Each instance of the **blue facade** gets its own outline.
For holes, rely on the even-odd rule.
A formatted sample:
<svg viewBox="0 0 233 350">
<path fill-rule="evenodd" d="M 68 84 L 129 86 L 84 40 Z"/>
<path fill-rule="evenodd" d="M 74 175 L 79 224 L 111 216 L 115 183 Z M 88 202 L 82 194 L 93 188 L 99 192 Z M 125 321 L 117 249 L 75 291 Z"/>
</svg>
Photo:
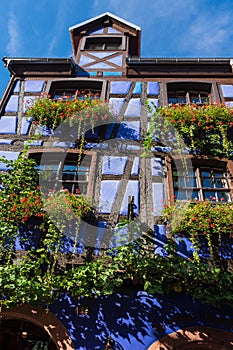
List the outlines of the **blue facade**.
<svg viewBox="0 0 233 350">
<path fill-rule="evenodd" d="M 101 98 L 108 101 L 113 117 L 112 122 L 105 125 L 98 125 L 92 130 L 87 130 L 85 136 L 84 155 L 91 158 L 91 165 L 81 164 L 84 183 L 82 190 L 84 194 L 90 194 L 97 205 L 99 221 L 95 228 L 96 238 L 91 244 L 97 254 L 104 243 L 105 231 L 110 217 L 116 215 L 117 224 L 121 218 L 126 219 L 129 213 L 129 198 L 133 196 L 133 216 L 154 232 L 155 254 L 165 255 L 164 245 L 167 241 L 166 226 L 159 221 L 164 205 L 174 199 L 174 185 L 169 160 L 172 140 L 159 144 L 153 149 L 149 158 L 141 158 L 143 151 L 142 142 L 149 128 L 151 117 L 158 107 L 167 103 L 170 98 L 178 98 L 169 84 L 182 83 L 192 85 L 191 78 L 184 75 L 178 77 L 174 74 L 174 66 L 162 68 L 162 72 L 170 72 L 171 76 L 163 76 L 160 71 L 154 76 L 158 62 L 146 63 L 144 73 L 136 75 L 140 68 L 140 61 L 133 72 L 127 62 L 127 56 L 136 56 L 139 51 L 140 28 L 113 15 L 106 14 L 97 18 L 71 28 L 73 44 L 78 46 L 69 68 L 60 76 L 55 69 L 49 73 L 50 65 L 44 73 L 21 76 L 20 71 L 12 77 L 11 88 L 1 101 L 0 136 L 0 155 L 10 160 L 17 159 L 25 144 L 30 143 L 29 154 L 37 159 L 49 152 L 57 157 L 57 163 L 51 158 L 46 160 L 49 169 L 55 171 L 61 166 L 72 174 L 75 165 L 70 161 L 65 163 L 64 154 L 70 156 L 78 153 L 76 134 L 74 128 L 70 131 L 69 137 L 64 138 L 61 129 L 55 131 L 33 124 L 32 118 L 26 118 L 25 113 L 27 109 L 40 93 L 63 95 L 83 89 L 98 92 Z M 73 342 L 70 348 L 57 343 L 57 350 L 129 350 L 133 348 L 137 350 L 146 350 L 158 340 L 172 333 L 192 327 L 206 327 L 233 332 L 233 309 L 227 305 L 219 308 L 203 304 L 187 295 L 180 293 L 153 296 L 129 284 L 118 290 L 112 295 L 89 299 L 84 297 L 77 300 L 65 294 L 49 307 L 49 311 L 63 324 Z M 233 106 L 233 76 L 227 81 L 216 76 L 211 83 L 208 74 L 203 77 L 203 68 L 201 73 L 195 73 L 194 86 L 200 84 L 206 94 L 211 84 L 210 92 L 215 100 L 219 99 L 227 105 Z M 16 243 L 16 251 L 26 251 L 31 247 L 37 247 L 40 237 L 40 232 L 25 226 L 19 233 Z M 183 238 L 177 241 L 178 253 L 185 259 L 191 259 L 194 249 L 189 239 Z M 77 255 L 82 253 L 90 227 L 85 222 L 81 227 L 80 239 L 76 248 Z M 221 256 L 226 259 L 232 259 L 232 244 L 223 241 Z M 73 236 L 66 235 L 64 247 L 64 254 L 72 252 L 74 243 Z M 204 238 L 201 253 L 203 258 L 209 258 L 209 252 Z M 232 187 L 224 189 L 232 202 Z M 0 161 L 0 171 L 7 171 L 4 163 Z M 116 245 L 114 234 L 110 241 L 110 247 Z M 111 19 L 111 26 L 101 20 Z M 111 337 L 111 347 L 107 347 L 108 338 Z M 96 38 L 100 40 L 102 47 L 97 45 Z M 189 153 L 189 149 L 184 149 L 183 155 Z M 186 96 L 191 96 L 191 91 L 186 91 Z"/>
</svg>

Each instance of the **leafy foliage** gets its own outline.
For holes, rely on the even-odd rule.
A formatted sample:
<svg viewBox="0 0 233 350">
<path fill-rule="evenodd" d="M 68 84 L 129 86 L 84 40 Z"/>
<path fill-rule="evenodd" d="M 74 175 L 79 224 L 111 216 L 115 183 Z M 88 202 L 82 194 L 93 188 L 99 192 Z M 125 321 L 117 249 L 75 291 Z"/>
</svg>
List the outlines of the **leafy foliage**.
<svg viewBox="0 0 233 350">
<path fill-rule="evenodd" d="M 14 161 L 5 161 L 9 168 L 8 172 L 0 175 L 0 179 L 2 183 L 1 200 L 8 199 L 4 204 L 4 210 L 0 217 L 1 236 L 0 257 L 0 286 L 1 304 L 7 307 L 18 305 L 25 303 L 49 305 L 65 292 L 75 297 L 87 296 L 94 297 L 104 294 L 110 294 L 117 290 L 126 283 L 146 291 L 150 294 L 157 294 L 185 292 L 208 303 L 219 304 L 223 302 L 233 305 L 233 278 L 231 271 L 222 271 L 217 265 L 193 259 L 184 259 L 178 254 L 174 241 L 168 241 L 164 248 L 164 255 L 156 254 L 154 240 L 150 232 L 146 232 L 140 237 L 129 243 L 107 251 L 99 256 L 92 255 L 92 259 L 83 259 L 83 265 L 72 264 L 74 255 L 69 256 L 63 253 L 63 226 L 65 222 L 62 217 L 56 226 L 53 220 L 56 216 L 55 202 L 64 213 L 64 217 L 69 218 L 69 209 L 72 208 L 72 214 L 78 219 L 91 208 L 90 200 L 80 197 L 76 197 L 65 192 L 53 193 L 46 199 L 44 205 L 37 184 L 38 175 L 33 160 L 28 159 L 23 155 Z M 31 235 L 35 229 L 40 229 L 40 239 L 37 245 L 22 253 L 19 260 L 16 249 L 16 242 L 19 234 L 18 227 L 26 224 L 31 225 Z M 219 206 L 218 219 L 225 223 L 228 219 L 227 215 L 232 215 L 230 205 L 223 214 Z M 19 214 L 12 216 L 12 209 L 15 201 Z M 196 223 L 191 218 L 198 214 L 193 211 L 187 214 L 190 221 Z M 66 269 L 64 262 L 68 262 L 71 258 L 71 269 Z M 33 218 L 39 216 L 39 222 L 33 224 Z M 211 209 L 206 203 L 206 212 Z M 137 232 L 141 227 L 135 226 Z M 122 222 L 122 227 L 128 224 Z M 29 212 L 25 209 L 31 208 Z M 50 210 L 46 211 L 50 205 Z"/>
<path fill-rule="evenodd" d="M 150 126 L 144 144 L 147 150 L 149 150 L 153 144 L 157 144 L 161 143 L 171 147 L 175 151 L 183 151 L 184 147 L 188 147 L 191 153 L 197 155 L 212 155 L 222 157 L 231 158 L 232 154 L 233 144 L 231 135 L 233 128 L 233 112 L 232 108 L 226 106 L 225 104 L 215 103 L 215 104 L 196 105 L 196 104 L 186 105 L 188 104 L 182 105 L 176 104 L 159 107 L 153 114 L 150 122 Z M 152 109 L 148 107 L 150 111 Z"/>
<path fill-rule="evenodd" d="M 186 204 L 184 219 L 172 227 L 173 234 L 183 234 L 191 237 L 197 253 L 193 259 L 185 259 L 178 254 L 176 244 L 172 239 L 165 244 L 163 254 L 157 254 L 153 236 L 145 230 L 141 237 L 119 247 L 105 252 L 98 256 L 93 255 L 88 260 L 84 257 L 82 265 L 74 265 L 76 239 L 74 242 L 74 253 L 70 255 L 63 254 L 64 240 L 63 232 L 68 219 L 77 218 L 73 236 L 76 237 L 79 227 L 80 218 L 91 210 L 91 201 L 83 196 L 76 197 L 64 191 L 50 193 L 47 198 L 43 198 L 38 187 L 38 174 L 35 168 L 36 164 L 23 153 L 16 161 L 3 160 L 8 168 L 8 172 L 0 174 L 1 187 L 0 198 L 2 205 L 0 216 L 0 303 L 7 307 L 28 303 L 49 305 L 65 292 L 75 297 L 87 296 L 92 297 L 112 293 L 126 283 L 130 283 L 135 288 L 143 289 L 150 294 L 157 294 L 185 292 L 210 304 L 219 305 L 224 302 L 233 306 L 233 281 L 232 270 L 222 269 L 215 257 L 216 250 L 211 237 L 218 237 L 224 232 L 232 233 L 232 205 L 223 206 L 206 202 L 194 205 Z M 228 156 L 232 145 L 225 138 L 232 125 L 230 119 L 232 112 L 223 106 L 187 107 L 180 106 L 176 110 L 171 107 L 164 107 L 158 110 L 159 115 L 163 115 L 163 124 L 157 124 L 157 113 L 151 118 L 152 122 L 145 143 L 146 149 L 150 148 L 153 142 L 158 142 L 158 129 L 163 137 L 172 144 L 175 138 L 175 147 L 181 150 L 182 138 L 187 139 L 188 146 L 196 152 L 203 151 L 210 151 L 217 155 Z M 88 123 L 94 125 L 95 117 L 105 121 L 111 115 L 97 103 L 90 100 L 54 101 L 47 96 L 42 96 L 27 110 L 27 115 L 32 117 L 35 122 L 53 129 L 59 125 L 66 117 L 72 123 L 76 120 L 82 131 Z M 39 242 L 35 245 L 29 244 L 30 248 L 19 256 L 16 250 L 16 245 L 20 230 L 24 230 L 26 226 L 30 227 L 28 241 L 35 230 L 39 230 L 40 234 Z M 212 258 L 211 262 L 198 258 L 199 243 L 197 239 L 200 233 L 208 235 Z M 202 135 L 196 143 L 201 128 L 209 140 L 208 149 L 203 144 Z M 169 220 L 174 208 L 170 207 L 165 214 Z M 175 127 L 175 134 L 171 133 L 170 125 Z M 66 262 L 70 262 L 71 268 L 66 269 Z M 84 114 L 76 114 L 81 110 L 85 110 Z M 142 228 L 135 227 L 135 232 Z M 213 142 L 214 134 L 217 141 Z M 121 227 L 128 223 L 122 223 Z"/>
<path fill-rule="evenodd" d="M 32 117 L 34 123 L 41 125 L 53 130 L 66 120 L 68 120 L 71 124 L 75 123 L 87 132 L 88 128 L 94 128 L 96 121 L 107 121 L 112 119 L 112 115 L 108 105 L 104 102 L 98 99 L 94 99 L 88 96 L 82 99 L 76 98 L 72 99 L 68 98 L 64 98 L 54 99 L 46 93 L 44 93 L 39 96 L 32 103 L 30 100 L 26 109 L 26 114 L 28 117 Z"/>
<path fill-rule="evenodd" d="M 200 258 L 200 254 L 199 254 L 201 246 L 200 240 L 200 236 L 205 237 L 209 248 L 209 253 L 212 260 L 214 263 L 219 257 L 219 249 L 221 245 L 221 241 L 223 237 L 228 239 L 229 246 L 233 235 L 233 205 L 229 203 L 229 204 L 214 203 L 210 201 L 198 202 L 186 202 L 178 201 L 173 205 L 167 206 L 163 212 L 163 218 L 167 223 L 167 227 L 173 236 L 184 237 L 189 237 L 195 249 L 194 256 L 199 262 Z"/>
</svg>

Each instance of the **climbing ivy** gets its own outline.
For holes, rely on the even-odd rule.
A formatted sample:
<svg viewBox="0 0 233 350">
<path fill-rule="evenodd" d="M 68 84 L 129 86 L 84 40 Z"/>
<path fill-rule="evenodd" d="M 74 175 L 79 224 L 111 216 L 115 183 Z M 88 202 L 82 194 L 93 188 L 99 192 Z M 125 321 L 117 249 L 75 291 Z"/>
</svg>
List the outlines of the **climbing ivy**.
<svg viewBox="0 0 233 350">
<path fill-rule="evenodd" d="M 51 197 L 45 198 L 45 206 L 38 185 L 38 175 L 34 161 L 22 154 L 16 161 L 9 161 L 2 159 L 8 168 L 8 172 L 0 175 L 1 186 L 0 197 L 3 207 L 0 217 L 1 244 L 0 249 L 0 285 L 1 305 L 9 307 L 25 303 L 36 304 L 42 304 L 47 307 L 64 293 L 68 293 L 75 297 L 87 296 L 92 298 L 104 294 L 110 294 L 126 284 L 144 290 L 150 294 L 186 293 L 207 303 L 219 305 L 223 302 L 233 306 L 233 280 L 232 272 L 203 260 L 185 259 L 177 253 L 176 243 L 172 240 L 165 244 L 162 254 L 156 252 L 153 235 L 143 227 L 141 237 L 137 238 L 129 243 L 96 255 L 92 254 L 91 258 L 85 259 L 84 253 L 82 265 L 72 264 L 76 251 L 65 255 L 63 241 L 63 220 L 57 224 L 53 216 L 53 204 L 62 198 L 61 203 L 63 211 L 72 207 L 73 214 L 79 219 L 91 209 L 90 200 L 83 197 L 74 197 L 64 191 L 61 195 L 65 197 L 65 202 L 72 206 L 63 208 L 64 200 L 58 193 L 52 193 Z M 28 236 L 23 239 L 30 242 L 31 236 L 35 230 L 40 230 L 40 238 L 37 244 L 28 244 L 28 249 L 21 252 L 20 258 L 17 249 L 17 242 L 20 238 L 20 232 L 30 228 Z M 46 205 L 50 205 L 52 209 L 50 216 L 46 210 Z M 135 229 L 137 232 L 140 227 L 135 222 Z M 66 269 L 66 263 L 70 262 L 70 268 Z M 127 233 L 127 221 L 121 225 L 126 227 Z"/>
<path fill-rule="evenodd" d="M 187 258 L 182 257 L 178 252 L 177 242 L 173 239 L 167 241 L 163 248 L 162 252 L 157 252 L 153 236 L 147 229 L 135 226 L 136 231 L 141 230 L 141 237 L 97 255 L 88 247 L 84 247 L 82 264 L 75 264 L 77 237 L 81 218 L 87 215 L 92 208 L 92 202 L 84 196 L 75 196 L 63 191 L 49 193 L 45 198 L 38 186 L 38 175 L 35 162 L 28 158 L 25 150 L 16 161 L 0 160 L 6 164 L 8 171 L 0 174 L 0 200 L 2 204 L 0 215 L 0 304 L 9 307 L 26 303 L 35 304 L 41 304 L 47 307 L 56 300 L 65 292 L 75 297 L 87 296 L 94 297 L 104 294 L 110 294 L 118 290 L 125 284 L 145 290 L 149 294 L 186 293 L 207 303 L 217 305 L 226 304 L 233 305 L 233 271 L 225 266 L 221 266 L 219 261 L 198 258 L 194 255 Z M 53 120 L 45 118 L 48 114 L 41 114 L 41 108 L 47 108 L 45 104 L 41 107 L 40 100 L 28 110 L 28 114 L 33 116 L 34 121 L 46 126 L 54 128 L 57 118 L 63 120 L 62 114 L 58 114 L 53 101 L 46 98 L 42 102 L 48 103 L 54 113 L 50 112 Z M 64 241 L 64 230 L 71 215 L 75 220 L 75 225 L 71 225 L 73 241 L 73 252 L 66 255 Z M 149 149 L 154 141 L 154 128 L 152 122 L 144 145 Z M 221 139 L 225 142 L 223 149 L 225 153 L 220 155 L 229 155 L 230 144 Z M 196 151 L 202 146 L 194 144 L 190 138 L 189 146 Z M 27 248 L 19 254 L 18 247 L 19 240 Z M 33 237 L 35 232 L 39 233 L 39 238 L 35 244 Z M 221 214 L 226 222 L 230 212 Z M 228 120 L 228 115 L 225 114 L 228 126 L 232 127 L 232 122 Z M 224 136 L 228 129 L 222 123 Z M 213 122 L 203 118 L 206 128 L 208 123 Z M 109 116 L 104 113 L 100 117 L 105 120 Z M 191 120 L 198 130 L 198 121 Z M 169 140 L 173 138 L 173 134 L 166 134 Z M 171 124 L 180 125 L 178 116 L 176 122 Z M 38 117 L 35 109 L 33 114 L 33 108 L 38 108 Z M 180 140 L 179 135 L 175 134 L 176 140 Z M 64 100 L 59 104 L 64 108 Z M 127 221 L 121 224 L 126 226 L 127 233 Z M 195 230 L 195 226 L 190 225 L 191 229 Z M 65 268 L 68 262 L 70 269 Z M 165 127 L 160 130 L 166 132 Z M 151 121 L 156 121 L 154 116 Z M 193 225 L 195 220 L 191 220 Z"/>
<path fill-rule="evenodd" d="M 199 155 L 209 155 L 221 157 L 232 158 L 232 153 L 233 145 L 231 136 L 233 128 L 232 115 L 233 117 L 233 109 L 221 103 L 207 103 L 202 105 L 194 104 L 171 104 L 157 108 L 153 112 L 151 106 L 147 106 L 149 111 L 152 115 L 150 121 L 149 128 L 144 143 L 145 149 L 150 150 L 155 145 L 164 145 L 169 148 L 173 154 L 178 154 L 183 155 L 186 147 L 190 154 Z"/>
</svg>

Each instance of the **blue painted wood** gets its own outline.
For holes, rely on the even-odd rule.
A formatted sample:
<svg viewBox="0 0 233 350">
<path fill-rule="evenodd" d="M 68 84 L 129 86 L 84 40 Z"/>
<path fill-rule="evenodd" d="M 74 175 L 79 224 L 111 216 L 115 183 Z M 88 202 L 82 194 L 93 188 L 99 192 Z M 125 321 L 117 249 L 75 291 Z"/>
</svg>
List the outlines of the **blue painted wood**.
<svg viewBox="0 0 233 350">
<path fill-rule="evenodd" d="M 112 133 L 114 129 L 115 125 L 116 124 L 112 123 L 110 124 L 109 124 L 106 126 L 105 139 L 108 139 L 106 140 L 110 139 Z"/>
<path fill-rule="evenodd" d="M 121 32 L 120 32 L 114 28 L 110 27 L 108 27 L 108 33 L 111 34 L 121 34 Z"/>
<path fill-rule="evenodd" d="M 142 106 L 141 99 L 139 98 L 134 98 L 130 99 L 124 115 L 127 117 L 140 117 L 141 115 L 141 110 Z"/>
<path fill-rule="evenodd" d="M 132 175 L 138 175 L 139 173 L 140 163 L 140 159 L 139 157 L 135 157 L 133 163 L 131 174 Z"/>
<path fill-rule="evenodd" d="M 18 105 L 19 97 L 15 95 L 12 95 L 7 103 L 6 108 L 5 106 L 5 111 L 6 113 L 11 112 L 17 112 L 18 110 Z"/>
<path fill-rule="evenodd" d="M 104 28 L 101 28 L 92 32 L 90 32 L 91 35 L 102 34 L 103 34 Z"/>
<path fill-rule="evenodd" d="M 116 53 L 117 52 L 106 51 L 108 52 L 91 52 L 92 57 L 93 56 L 101 59 L 107 57 Z"/>
<path fill-rule="evenodd" d="M 144 291 L 131 288 L 124 288 L 110 296 L 102 296 L 89 299 L 84 297 L 78 300 L 71 297 L 67 294 L 62 295 L 59 300 L 50 306 L 50 310 L 61 321 L 68 331 L 73 341 L 76 350 L 93 349 L 93 350 L 104 349 L 109 335 L 116 341 L 115 349 L 126 350 L 148 350 L 149 346 L 157 340 L 180 329 L 186 329 L 189 327 L 198 327 L 203 326 L 226 330 L 232 333 L 233 329 L 233 325 L 231 321 L 233 318 L 233 308 L 226 306 L 221 308 L 208 306 L 182 293 L 173 293 L 166 295 L 149 295 Z M 80 309 L 82 305 L 89 307 L 89 315 L 76 314 L 77 305 Z"/>
<path fill-rule="evenodd" d="M 112 69 L 112 66 L 109 65 L 103 62 L 101 62 L 88 66 L 88 69 Z"/>
<path fill-rule="evenodd" d="M 17 126 L 17 117 L 15 116 L 4 116 L 0 118 L 0 134 L 16 134 Z"/>
<path fill-rule="evenodd" d="M 43 141 L 37 140 L 29 140 L 24 142 L 25 145 L 36 146 L 38 147 L 39 145 L 39 147 L 43 145 Z"/>
<path fill-rule="evenodd" d="M 125 99 L 126 98 L 115 98 L 111 97 L 109 100 L 109 105 L 111 110 L 114 115 L 119 115 L 122 107 L 124 103 Z"/>
<path fill-rule="evenodd" d="M 147 89 L 148 96 L 149 95 L 158 95 L 159 93 L 159 86 L 158 82 L 148 82 Z"/>
<path fill-rule="evenodd" d="M 120 211 L 120 214 L 125 215 L 129 214 L 128 213 L 128 197 L 130 196 L 134 196 L 134 207 L 133 209 L 134 215 L 138 216 L 139 214 L 140 209 L 139 206 L 139 181 L 133 180 L 129 180 L 127 185 L 124 197 L 122 203 Z"/>
<path fill-rule="evenodd" d="M 21 134 L 23 135 L 27 135 L 29 131 L 32 121 L 32 118 L 28 118 L 24 117 L 22 119 L 21 130 Z"/>
<path fill-rule="evenodd" d="M 152 209 L 153 215 L 157 216 L 161 215 L 161 213 L 164 207 L 164 185 L 161 183 L 152 183 L 152 195 L 153 207 Z"/>
<path fill-rule="evenodd" d="M 94 139 L 98 137 L 99 132 L 98 127 L 96 127 L 92 130 L 88 130 L 85 134 L 85 138 L 90 139 Z"/>
<path fill-rule="evenodd" d="M 151 166 L 152 176 L 162 176 L 162 163 L 161 158 L 151 158 Z"/>
<path fill-rule="evenodd" d="M 124 172 L 125 167 L 128 159 L 128 157 L 107 156 L 106 156 L 104 156 L 103 159 L 102 170 L 102 174 L 115 175 L 122 175 Z"/>
<path fill-rule="evenodd" d="M 150 111 L 150 114 L 148 111 L 148 117 L 151 117 L 155 111 L 156 109 L 157 108 L 158 108 L 159 101 L 160 100 L 156 99 L 149 98 L 147 101 Z"/>
<path fill-rule="evenodd" d="M 223 96 L 227 98 L 231 98 L 232 97 L 233 99 L 233 85 L 227 85 L 221 84 L 222 92 L 223 92 Z"/>
<path fill-rule="evenodd" d="M 4 157 L 5 158 L 10 161 L 11 160 L 16 160 L 18 157 L 20 152 L 6 151 L 0 151 L 0 158 Z M 9 170 L 9 168 L 7 168 L 5 163 L 1 161 L 0 162 L 0 170 L 3 171 Z"/>
<path fill-rule="evenodd" d="M 35 100 L 36 98 L 36 96 L 27 96 L 24 98 L 23 105 L 23 111 L 24 113 L 27 111 L 27 107 L 28 109 Z"/>
<path fill-rule="evenodd" d="M 107 72 L 108 71 L 104 72 L 103 71 L 103 76 L 111 76 L 109 77 L 114 76 L 122 76 L 122 72 L 115 72 L 111 71 Z"/>
<path fill-rule="evenodd" d="M 130 88 L 131 84 L 131 82 L 127 81 L 113 81 L 112 83 L 111 81 L 110 92 L 112 94 L 127 94 Z"/>
<path fill-rule="evenodd" d="M 120 124 L 116 137 L 117 138 L 131 140 L 139 140 L 140 138 L 140 122 L 138 121 L 133 121 L 131 122 L 124 122 L 120 123 Z"/>
<path fill-rule="evenodd" d="M 79 63 L 80 66 L 90 63 L 95 62 L 95 60 L 88 57 L 84 55 L 81 55 Z"/>
<path fill-rule="evenodd" d="M 53 142 L 52 147 L 56 147 L 67 148 L 74 148 L 76 147 L 76 143 L 74 142 Z"/>
<path fill-rule="evenodd" d="M 142 92 L 142 82 L 136 82 L 133 92 L 133 94 L 141 94 Z"/>
<path fill-rule="evenodd" d="M 51 134 L 51 130 L 50 130 L 46 127 L 45 126 L 41 126 L 37 125 L 35 132 L 35 135 L 50 136 Z"/>
<path fill-rule="evenodd" d="M 225 105 L 229 107 L 233 107 L 233 101 L 225 101 Z"/>
<path fill-rule="evenodd" d="M 18 93 L 20 90 L 20 85 L 21 85 L 20 81 L 17 81 L 13 90 L 14 93 Z"/>
<path fill-rule="evenodd" d="M 122 61 L 123 57 L 122 55 L 118 55 L 118 56 L 108 59 L 107 62 L 110 62 L 119 66 L 122 66 Z"/>
<path fill-rule="evenodd" d="M 29 80 L 25 81 L 25 92 L 42 92 L 45 81 L 43 80 Z"/>
<path fill-rule="evenodd" d="M 110 213 L 112 208 L 112 206 L 116 196 L 119 184 L 119 180 L 104 180 L 101 182 L 100 197 L 99 212 L 102 213 Z"/>
<path fill-rule="evenodd" d="M 13 140 L 9 139 L 0 139 L 0 144 L 5 145 L 3 144 L 7 145 L 11 145 L 13 142 Z"/>
</svg>

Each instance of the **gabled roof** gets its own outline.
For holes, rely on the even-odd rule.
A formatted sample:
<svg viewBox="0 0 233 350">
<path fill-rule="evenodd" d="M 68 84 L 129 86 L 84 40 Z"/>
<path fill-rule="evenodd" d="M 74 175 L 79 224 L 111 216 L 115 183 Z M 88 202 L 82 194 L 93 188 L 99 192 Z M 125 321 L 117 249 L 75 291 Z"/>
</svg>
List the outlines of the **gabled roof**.
<svg viewBox="0 0 233 350">
<path fill-rule="evenodd" d="M 78 28 L 83 26 L 96 20 L 98 20 L 106 16 L 110 17 L 130 27 L 135 29 L 136 30 L 141 31 L 141 27 L 138 26 L 117 16 L 109 12 L 106 12 L 102 14 L 98 16 L 97 16 L 85 21 L 78 24 L 70 27 L 69 30 L 70 31 L 71 31 Z"/>
</svg>

